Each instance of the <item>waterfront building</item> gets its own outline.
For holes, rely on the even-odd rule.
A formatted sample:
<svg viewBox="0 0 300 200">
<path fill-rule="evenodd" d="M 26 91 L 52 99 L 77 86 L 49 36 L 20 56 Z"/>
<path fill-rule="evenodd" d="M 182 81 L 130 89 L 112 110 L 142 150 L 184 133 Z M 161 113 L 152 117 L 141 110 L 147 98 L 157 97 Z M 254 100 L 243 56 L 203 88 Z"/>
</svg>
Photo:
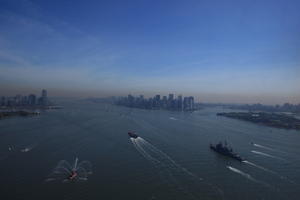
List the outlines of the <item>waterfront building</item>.
<svg viewBox="0 0 300 200">
<path fill-rule="evenodd" d="M 188 105 L 189 105 L 188 101 L 188 97 L 184 97 L 183 102 L 183 110 L 188 110 Z"/>
<path fill-rule="evenodd" d="M 174 100 L 174 94 L 169 94 L 168 102 L 169 101 L 170 102 Z"/>
<path fill-rule="evenodd" d="M 23 96 L 21 101 L 21 105 L 28 105 L 28 97 L 27 96 Z"/>
<path fill-rule="evenodd" d="M 182 111 L 183 109 L 183 102 L 182 95 L 178 95 L 178 96 L 177 100 L 178 98 L 177 105 L 178 110 Z"/>
<path fill-rule="evenodd" d="M 173 109 L 174 105 L 173 107 L 174 103 L 174 94 L 169 94 L 168 101 L 168 105 L 166 106 L 170 109 Z"/>
<path fill-rule="evenodd" d="M 28 104 L 31 105 L 36 105 L 36 95 L 32 94 L 31 93 L 28 97 Z"/>
<path fill-rule="evenodd" d="M 159 102 L 160 100 L 160 95 L 156 95 L 155 98 L 155 100 Z"/>
<path fill-rule="evenodd" d="M 22 96 L 19 94 L 15 96 L 15 105 L 21 105 L 22 100 Z"/>
<path fill-rule="evenodd" d="M 160 100 L 160 95 L 156 95 L 154 98 L 154 107 L 156 108 L 160 108 L 160 103 L 161 105 Z"/>
<path fill-rule="evenodd" d="M 6 104 L 6 98 L 3 96 L 1 97 L 0 106 L 5 106 Z"/>
<path fill-rule="evenodd" d="M 43 89 L 42 92 L 42 96 L 43 98 L 47 98 L 47 90 Z"/>
<path fill-rule="evenodd" d="M 194 98 L 195 97 L 191 96 L 188 98 L 189 106 L 189 110 L 193 110 L 194 108 Z"/>
<path fill-rule="evenodd" d="M 40 104 L 44 106 L 48 105 L 47 92 L 47 90 L 43 89 L 42 92 L 40 103 Z"/>
<path fill-rule="evenodd" d="M 168 103 L 167 96 L 163 96 L 162 100 L 162 104 L 163 108 L 167 108 Z"/>
<path fill-rule="evenodd" d="M 148 107 L 149 109 L 153 109 L 153 98 L 150 98 L 149 100 Z"/>
</svg>

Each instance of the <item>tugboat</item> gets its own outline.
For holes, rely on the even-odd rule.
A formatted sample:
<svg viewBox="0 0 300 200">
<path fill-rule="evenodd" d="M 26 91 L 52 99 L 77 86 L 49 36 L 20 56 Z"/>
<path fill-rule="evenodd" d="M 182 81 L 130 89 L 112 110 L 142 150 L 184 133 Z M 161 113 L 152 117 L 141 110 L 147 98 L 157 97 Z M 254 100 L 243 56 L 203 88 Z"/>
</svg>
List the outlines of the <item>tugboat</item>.
<svg viewBox="0 0 300 200">
<path fill-rule="evenodd" d="M 139 137 L 138 135 L 132 132 L 128 132 L 128 134 L 130 138 L 134 138 L 135 139 Z"/>
<path fill-rule="evenodd" d="M 210 145 L 210 149 L 214 150 L 214 151 L 223 155 L 226 156 L 230 157 L 241 162 L 245 160 L 244 159 L 238 155 L 239 154 L 233 152 L 232 148 L 228 146 L 226 142 L 225 142 L 224 146 L 222 142 L 219 142 L 219 143 L 215 145 L 211 144 Z"/>
</svg>

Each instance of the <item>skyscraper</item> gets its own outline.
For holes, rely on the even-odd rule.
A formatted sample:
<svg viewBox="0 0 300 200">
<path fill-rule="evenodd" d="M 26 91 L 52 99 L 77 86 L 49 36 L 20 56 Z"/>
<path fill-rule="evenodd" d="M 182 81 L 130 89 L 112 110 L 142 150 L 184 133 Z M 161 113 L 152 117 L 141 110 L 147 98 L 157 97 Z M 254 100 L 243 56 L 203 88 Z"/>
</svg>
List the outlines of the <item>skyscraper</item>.
<svg viewBox="0 0 300 200">
<path fill-rule="evenodd" d="M 163 108 L 167 108 L 168 103 L 167 98 L 166 96 L 163 96 L 162 100 L 162 104 Z"/>
<path fill-rule="evenodd" d="M 134 99 L 135 101 L 134 95 L 133 97 L 130 93 L 128 96 L 128 103 L 129 107 L 133 107 L 134 105 Z"/>
<path fill-rule="evenodd" d="M 183 110 L 188 110 L 189 105 L 188 107 L 189 104 L 188 101 L 188 97 L 184 97 L 183 104 Z"/>
<path fill-rule="evenodd" d="M 193 110 L 194 108 L 194 98 L 195 97 L 191 96 L 187 99 L 189 99 L 189 110 Z"/>
<path fill-rule="evenodd" d="M 174 99 L 174 94 L 169 94 L 168 102 L 169 101 L 173 101 Z"/>
<path fill-rule="evenodd" d="M 178 95 L 178 103 L 177 101 L 178 105 L 177 106 L 178 110 L 182 110 L 183 108 L 183 102 L 182 95 Z"/>
<path fill-rule="evenodd" d="M 169 94 L 168 101 L 168 108 L 172 108 L 173 109 L 174 95 L 175 94 Z"/>
<path fill-rule="evenodd" d="M 155 98 L 156 101 L 160 101 L 160 95 L 156 95 Z"/>
<path fill-rule="evenodd" d="M 42 96 L 43 98 L 47 98 L 47 90 L 43 89 L 42 92 Z"/>
<path fill-rule="evenodd" d="M 40 104 L 44 106 L 48 105 L 47 92 L 47 90 L 43 89 L 42 92 L 41 96 L 41 100 Z"/>
<path fill-rule="evenodd" d="M 30 94 L 28 97 L 28 104 L 31 105 L 35 105 L 36 103 L 36 96 L 34 94 Z"/>
</svg>

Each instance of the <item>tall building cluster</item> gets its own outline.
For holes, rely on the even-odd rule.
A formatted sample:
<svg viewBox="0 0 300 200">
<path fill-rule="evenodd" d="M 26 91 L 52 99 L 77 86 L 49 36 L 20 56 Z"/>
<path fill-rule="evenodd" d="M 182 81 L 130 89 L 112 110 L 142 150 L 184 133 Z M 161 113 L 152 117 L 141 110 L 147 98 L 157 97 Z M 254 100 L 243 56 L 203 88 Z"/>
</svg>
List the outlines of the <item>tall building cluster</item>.
<svg viewBox="0 0 300 200">
<path fill-rule="evenodd" d="M 194 98 L 193 96 L 185 97 L 181 96 L 183 95 L 178 95 L 176 99 L 173 93 L 166 96 L 161 97 L 159 94 L 147 99 L 142 95 L 136 97 L 129 94 L 127 97 L 120 97 L 115 100 L 115 104 L 120 105 L 131 107 L 147 109 L 165 109 L 169 110 L 186 111 L 190 111 L 195 110 L 194 102 Z"/>
<path fill-rule="evenodd" d="M 27 96 L 17 95 L 13 97 L 8 97 L 2 96 L 0 100 L 0 106 L 6 107 L 25 106 L 34 106 L 38 105 L 41 106 L 45 106 L 49 105 L 49 103 L 47 95 L 47 90 L 43 89 L 40 97 L 38 97 L 34 94 L 30 94 Z"/>
</svg>

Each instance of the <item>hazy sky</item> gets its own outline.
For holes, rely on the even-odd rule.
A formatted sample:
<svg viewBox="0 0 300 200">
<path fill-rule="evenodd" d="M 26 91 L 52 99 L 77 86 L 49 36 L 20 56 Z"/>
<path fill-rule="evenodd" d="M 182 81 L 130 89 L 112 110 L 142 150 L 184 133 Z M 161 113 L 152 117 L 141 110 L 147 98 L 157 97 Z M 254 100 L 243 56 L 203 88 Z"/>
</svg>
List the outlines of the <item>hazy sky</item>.
<svg viewBox="0 0 300 200">
<path fill-rule="evenodd" d="M 94 96 L 137 94 L 153 95 L 157 93 L 162 95 L 171 93 L 195 96 L 199 101 L 212 102 L 283 103 L 287 101 L 300 104 L 300 0 L 235 0 L 204 0 L 135 0 L 80 1 L 44 0 L 0 0 L 0 95 L 13 95 L 17 93 L 25 94 L 39 91 L 43 88 L 47 89 L 50 96 L 79 96 L 83 97 Z"/>
</svg>

